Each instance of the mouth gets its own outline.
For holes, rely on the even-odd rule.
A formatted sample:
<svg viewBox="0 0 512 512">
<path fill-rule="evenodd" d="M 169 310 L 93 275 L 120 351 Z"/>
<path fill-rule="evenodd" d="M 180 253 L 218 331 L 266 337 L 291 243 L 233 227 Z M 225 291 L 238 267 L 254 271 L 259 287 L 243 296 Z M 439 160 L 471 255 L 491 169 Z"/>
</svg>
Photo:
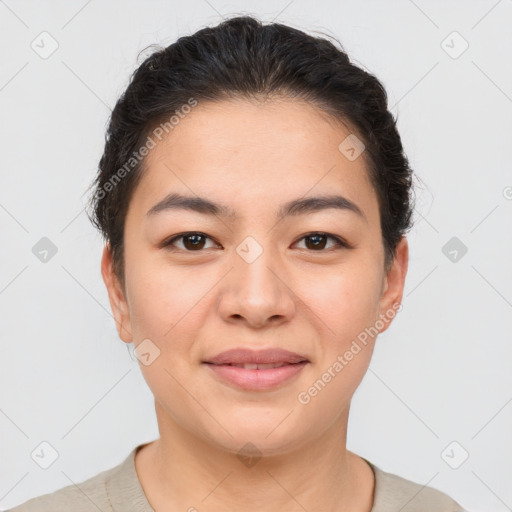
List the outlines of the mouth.
<svg viewBox="0 0 512 512">
<path fill-rule="evenodd" d="M 240 390 L 251 391 L 262 391 L 276 389 L 290 383 L 310 362 L 304 355 L 278 348 L 274 348 L 256 351 L 243 348 L 235 348 L 223 352 L 201 362 L 211 371 L 211 374 L 217 381 Z"/>
<path fill-rule="evenodd" d="M 283 366 L 295 364 L 300 364 L 307 361 L 300 361 L 302 362 L 294 363 L 283 362 L 277 363 L 230 363 L 218 365 L 216 366 L 230 366 L 240 368 L 247 370 L 265 370 L 283 367 Z M 213 363 L 205 363 L 208 364 L 215 364 Z"/>
<path fill-rule="evenodd" d="M 306 357 L 300 354 L 279 348 L 275 348 L 262 350 L 252 350 L 244 348 L 235 348 L 222 352 L 201 362 L 216 365 L 225 365 L 241 367 L 247 369 L 262 369 L 274 368 L 286 365 L 301 363 L 310 361 Z"/>
<path fill-rule="evenodd" d="M 295 378 L 300 374 L 305 366 L 310 363 L 304 361 L 300 363 L 283 364 L 279 366 L 265 364 L 261 365 L 250 364 L 246 366 L 225 364 L 221 365 L 209 364 L 205 364 L 211 371 L 215 379 L 226 385 L 240 390 L 249 391 L 264 391 L 276 389 L 290 383 Z"/>
</svg>

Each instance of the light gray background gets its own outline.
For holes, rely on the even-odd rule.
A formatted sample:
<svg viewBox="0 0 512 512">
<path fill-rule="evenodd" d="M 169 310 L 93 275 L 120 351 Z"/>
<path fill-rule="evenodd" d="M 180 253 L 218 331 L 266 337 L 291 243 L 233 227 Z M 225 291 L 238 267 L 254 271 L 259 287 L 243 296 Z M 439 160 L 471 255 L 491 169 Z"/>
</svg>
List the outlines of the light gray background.
<svg viewBox="0 0 512 512">
<path fill-rule="evenodd" d="M 512 354 L 512 171 L 512 0 L 445 1 L 407 0 L 385 1 L 204 1 L 16 1 L 0 1 L 1 67 L 0 72 L 1 142 L 0 228 L 2 233 L 0 279 L 1 334 L 0 383 L 0 508 L 7 509 L 32 497 L 81 481 L 120 462 L 136 444 L 158 437 L 151 394 L 125 344 L 118 339 L 100 272 L 101 240 L 84 214 L 85 190 L 93 178 L 102 151 L 107 117 L 137 64 L 137 53 L 151 43 L 166 44 L 203 26 L 218 23 L 223 16 L 247 12 L 305 29 L 326 31 L 338 38 L 355 61 L 378 76 L 386 87 L 411 164 L 424 184 L 417 192 L 416 226 L 409 235 L 411 255 L 402 311 L 378 341 L 370 369 L 354 398 L 348 436 L 349 448 L 389 471 L 445 491 L 471 511 L 512 511 L 512 374 L 510 370 Z M 39 468 L 30 455 L 45 440 L 57 450 L 60 457 L 46 470 Z M 45 235 L 59 248 L 57 254 L 44 264 L 31 249 Z M 441 250 L 453 236 L 467 245 L 468 253 L 454 263 Z M 30 47 L 32 42 L 49 49 L 49 40 L 41 42 L 45 30 L 58 42 L 58 50 L 45 60 Z M 453 440 L 460 444 L 448 453 L 454 461 L 466 450 L 470 456 L 457 470 L 450 467 L 440 455 Z M 464 42 L 451 32 L 457 31 L 470 47 L 455 59 Z"/>
</svg>

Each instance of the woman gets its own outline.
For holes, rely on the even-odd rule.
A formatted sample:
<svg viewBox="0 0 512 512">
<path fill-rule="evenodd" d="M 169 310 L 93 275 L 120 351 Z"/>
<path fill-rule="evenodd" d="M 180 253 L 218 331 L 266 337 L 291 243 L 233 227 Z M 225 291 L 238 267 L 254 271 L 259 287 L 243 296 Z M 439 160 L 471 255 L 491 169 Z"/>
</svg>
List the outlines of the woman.
<svg viewBox="0 0 512 512">
<path fill-rule="evenodd" d="M 352 64 L 346 54 L 329 42 L 280 24 L 263 25 L 252 17 L 237 17 L 183 38 L 146 58 L 113 110 L 91 202 L 94 222 L 106 240 L 101 267 L 120 338 L 134 347 L 144 378 L 154 395 L 160 438 L 136 447 L 122 463 L 83 482 L 31 500 L 13 510 L 136 511 L 280 511 L 425 512 L 461 511 L 461 507 L 447 495 L 381 470 L 371 462 L 345 449 L 350 400 L 367 370 L 378 333 L 386 330 L 399 310 L 408 263 L 407 233 L 412 219 L 412 174 L 381 83 L 373 76 Z"/>
</svg>

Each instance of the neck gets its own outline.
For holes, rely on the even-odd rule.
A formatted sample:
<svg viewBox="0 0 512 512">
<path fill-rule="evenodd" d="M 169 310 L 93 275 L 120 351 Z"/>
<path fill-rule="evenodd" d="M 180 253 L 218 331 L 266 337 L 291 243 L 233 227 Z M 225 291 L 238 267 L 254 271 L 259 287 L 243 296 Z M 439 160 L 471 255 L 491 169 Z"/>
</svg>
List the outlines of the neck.
<svg viewBox="0 0 512 512">
<path fill-rule="evenodd" d="M 312 443 L 294 447 L 286 453 L 258 457 L 257 453 L 238 454 L 227 451 L 183 428 L 160 410 L 157 403 L 157 413 L 161 438 L 145 446 L 136 456 L 136 469 L 143 488 L 155 512 L 167 510 L 213 511 L 217 512 L 232 511 L 234 502 L 237 508 L 248 512 L 264 510 L 268 512 L 287 510 L 322 510 L 336 512 L 370 512 L 372 507 L 374 482 L 373 472 L 366 462 L 346 449 L 346 429 L 348 417 L 348 410 L 344 412 L 339 421 Z"/>
</svg>

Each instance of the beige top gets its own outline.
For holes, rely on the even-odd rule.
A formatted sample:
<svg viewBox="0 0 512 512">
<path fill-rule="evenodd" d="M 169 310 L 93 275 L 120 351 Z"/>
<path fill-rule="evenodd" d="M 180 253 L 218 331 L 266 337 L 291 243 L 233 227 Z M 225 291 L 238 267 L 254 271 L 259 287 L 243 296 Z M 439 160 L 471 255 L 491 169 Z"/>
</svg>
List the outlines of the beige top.
<svg viewBox="0 0 512 512">
<path fill-rule="evenodd" d="M 54 492 L 33 498 L 5 512 L 154 512 L 145 495 L 136 472 L 134 459 L 136 451 L 145 444 L 141 444 L 134 448 L 122 463 L 112 468 L 105 470 L 75 486 L 70 485 Z M 426 487 L 386 472 L 385 472 L 365 459 L 375 473 L 374 502 L 370 512 L 464 512 L 461 506 L 445 494 L 430 487 Z"/>
</svg>

